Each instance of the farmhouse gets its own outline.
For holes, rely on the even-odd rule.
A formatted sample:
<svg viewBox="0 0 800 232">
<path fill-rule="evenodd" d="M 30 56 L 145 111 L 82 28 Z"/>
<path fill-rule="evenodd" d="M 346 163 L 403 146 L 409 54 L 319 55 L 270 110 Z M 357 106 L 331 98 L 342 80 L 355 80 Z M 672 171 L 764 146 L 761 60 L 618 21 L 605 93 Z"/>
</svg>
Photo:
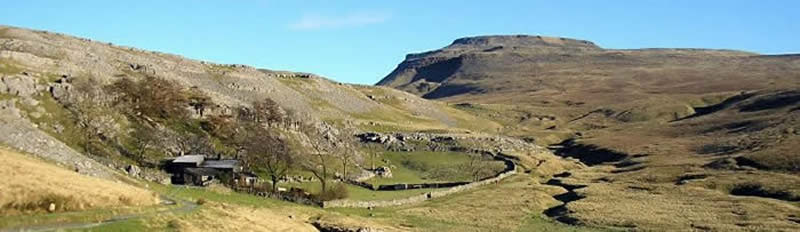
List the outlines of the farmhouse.
<svg viewBox="0 0 800 232">
<path fill-rule="evenodd" d="M 256 183 L 257 177 L 251 173 L 244 172 L 239 160 L 215 158 L 216 159 L 207 159 L 205 155 L 184 155 L 167 162 L 165 170 L 171 174 L 171 180 L 172 184 L 176 184 L 205 186 L 215 181 L 230 181 L 238 185 L 250 186 Z"/>
</svg>

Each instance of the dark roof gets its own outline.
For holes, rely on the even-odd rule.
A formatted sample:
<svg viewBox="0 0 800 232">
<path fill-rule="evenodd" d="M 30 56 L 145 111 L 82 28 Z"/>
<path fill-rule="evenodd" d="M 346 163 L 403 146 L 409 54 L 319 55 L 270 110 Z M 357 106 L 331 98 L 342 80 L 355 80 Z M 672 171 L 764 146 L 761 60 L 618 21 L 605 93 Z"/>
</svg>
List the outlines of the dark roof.
<svg viewBox="0 0 800 232">
<path fill-rule="evenodd" d="M 230 169 L 239 168 L 240 166 L 239 161 L 237 160 L 205 160 L 201 165 L 201 167 L 208 168 L 226 169 Z"/>
<path fill-rule="evenodd" d="M 215 176 L 219 174 L 219 171 L 215 169 L 211 168 L 185 168 L 186 172 L 194 175 L 201 176 Z"/>
<path fill-rule="evenodd" d="M 204 161 L 205 157 L 202 155 L 186 155 L 178 157 L 171 162 L 174 163 L 193 163 L 198 164 L 198 165 Z"/>
</svg>

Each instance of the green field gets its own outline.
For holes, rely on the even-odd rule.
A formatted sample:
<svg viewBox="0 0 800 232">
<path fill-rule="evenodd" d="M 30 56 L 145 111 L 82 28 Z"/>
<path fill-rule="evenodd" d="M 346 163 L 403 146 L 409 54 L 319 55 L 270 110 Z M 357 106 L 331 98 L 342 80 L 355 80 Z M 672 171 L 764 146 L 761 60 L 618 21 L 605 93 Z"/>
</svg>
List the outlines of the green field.
<svg viewBox="0 0 800 232">
<path fill-rule="evenodd" d="M 354 185 L 346 184 L 348 191 L 348 199 L 355 200 L 385 200 L 400 199 L 418 195 L 432 191 L 437 191 L 434 189 L 420 189 L 400 191 L 375 191 Z M 319 182 L 306 182 L 304 183 L 287 183 L 280 185 L 284 187 L 299 187 L 311 193 L 317 193 L 321 189 Z M 339 183 L 331 183 L 331 186 Z"/>
<path fill-rule="evenodd" d="M 471 181 L 472 177 L 462 170 L 462 166 L 469 162 L 474 156 L 466 153 L 452 152 L 382 152 L 376 159 L 375 163 L 376 167 L 383 166 L 391 167 L 392 178 L 371 178 L 365 182 L 375 185 L 383 185 L 405 183 L 410 184 L 438 182 Z M 358 200 L 386 200 L 406 198 L 437 190 L 438 189 L 421 189 L 398 191 L 374 191 L 361 187 L 347 184 L 349 199 Z M 320 191 L 321 186 L 318 181 L 300 183 L 280 183 L 281 187 L 289 188 L 294 187 L 301 188 L 311 193 L 316 193 Z M 502 162 L 488 159 L 479 160 L 489 171 L 492 175 L 502 170 L 504 166 Z M 297 173 L 309 177 L 310 173 Z M 337 184 L 331 181 L 330 186 Z M 366 162 L 370 162 L 369 157 Z"/>
<path fill-rule="evenodd" d="M 376 162 L 376 166 L 387 166 L 391 168 L 392 174 L 392 178 L 373 178 L 367 182 L 377 185 L 394 184 L 403 183 L 414 184 L 418 183 L 468 181 L 472 181 L 472 176 L 464 170 L 463 166 L 467 164 L 475 156 L 467 153 L 451 152 L 384 152 L 381 158 Z M 483 167 L 491 170 L 490 173 L 496 173 L 502 170 L 503 166 L 502 162 L 487 159 L 483 159 L 479 161 Z"/>
</svg>

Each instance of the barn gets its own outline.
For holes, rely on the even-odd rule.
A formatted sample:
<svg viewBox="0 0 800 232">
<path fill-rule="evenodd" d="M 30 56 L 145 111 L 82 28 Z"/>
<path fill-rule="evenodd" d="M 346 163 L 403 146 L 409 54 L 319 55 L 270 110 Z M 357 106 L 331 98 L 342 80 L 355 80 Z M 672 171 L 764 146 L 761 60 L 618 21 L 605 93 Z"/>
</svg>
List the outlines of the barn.
<svg viewBox="0 0 800 232">
<path fill-rule="evenodd" d="M 250 185 L 255 184 L 257 180 L 257 176 L 251 173 L 244 172 L 240 160 L 215 158 L 209 159 L 204 155 L 184 155 L 168 161 L 165 167 L 166 171 L 171 174 L 171 184 L 205 186 L 211 183 L 228 180 L 238 184 Z"/>
</svg>

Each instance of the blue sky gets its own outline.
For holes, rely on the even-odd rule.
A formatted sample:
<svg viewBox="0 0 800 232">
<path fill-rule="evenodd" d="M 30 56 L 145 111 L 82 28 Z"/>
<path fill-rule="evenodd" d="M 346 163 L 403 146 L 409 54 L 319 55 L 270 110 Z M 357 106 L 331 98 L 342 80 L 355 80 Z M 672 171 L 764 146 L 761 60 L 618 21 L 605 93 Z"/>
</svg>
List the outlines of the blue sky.
<svg viewBox="0 0 800 232">
<path fill-rule="evenodd" d="M 800 1 L 788 0 L 749 1 L 631 0 L 603 1 L 468 1 L 431 0 L 421 1 L 280 1 L 257 0 L 249 1 L 152 1 L 148 0 L 126 1 L 30 1 L 6 1 L 0 8 L 0 24 L 55 31 L 112 43 L 178 54 L 188 57 L 222 63 L 234 63 L 272 69 L 313 72 L 342 82 L 373 84 L 390 72 L 407 54 L 440 48 L 460 37 L 491 34 L 526 34 L 568 37 L 590 40 L 605 48 L 675 47 L 738 49 L 770 54 L 800 53 Z"/>
</svg>

